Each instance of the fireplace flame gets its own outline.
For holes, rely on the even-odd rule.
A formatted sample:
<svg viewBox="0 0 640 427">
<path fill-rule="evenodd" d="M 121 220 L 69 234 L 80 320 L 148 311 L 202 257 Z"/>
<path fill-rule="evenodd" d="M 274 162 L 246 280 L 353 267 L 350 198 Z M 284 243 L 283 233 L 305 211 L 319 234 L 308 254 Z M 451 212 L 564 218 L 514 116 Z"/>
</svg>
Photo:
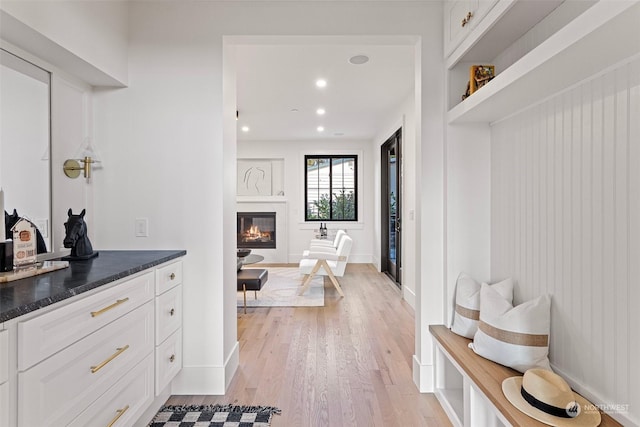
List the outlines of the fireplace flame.
<svg viewBox="0 0 640 427">
<path fill-rule="evenodd" d="M 271 232 L 262 232 L 258 226 L 253 225 L 243 233 L 243 241 L 248 242 L 248 241 L 269 240 L 271 239 Z"/>
</svg>

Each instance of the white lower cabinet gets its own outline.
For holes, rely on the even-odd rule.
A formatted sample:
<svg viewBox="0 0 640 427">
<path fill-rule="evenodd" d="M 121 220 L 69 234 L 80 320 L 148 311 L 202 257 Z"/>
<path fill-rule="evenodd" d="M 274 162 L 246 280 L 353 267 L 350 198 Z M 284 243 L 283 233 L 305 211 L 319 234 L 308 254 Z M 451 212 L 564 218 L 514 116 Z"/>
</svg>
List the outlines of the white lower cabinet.
<svg viewBox="0 0 640 427">
<path fill-rule="evenodd" d="M 51 307 L 5 322 L 0 333 L 0 427 L 91 426 L 130 427 L 138 422 L 159 404 L 156 396 L 165 391 L 182 366 L 182 261 L 178 259 L 138 273 L 129 278 L 124 278 L 98 291 L 62 302 L 58 307 Z"/>
<path fill-rule="evenodd" d="M 155 392 L 157 396 L 171 381 L 180 370 L 182 366 L 182 329 L 179 329 L 156 348 L 156 383 Z"/>
<path fill-rule="evenodd" d="M 52 356 L 30 369 L 18 374 L 18 419 L 20 427 L 45 426 L 59 426 L 68 423 L 100 396 L 136 364 L 153 351 L 154 311 L 153 303 L 149 302 L 60 352 Z"/>
<path fill-rule="evenodd" d="M 69 426 L 74 427 L 99 426 L 128 426 L 134 423 L 152 402 L 154 398 L 153 387 L 154 381 L 153 354 L 151 353 L 139 363 L 103 395 L 78 416 Z"/>
</svg>

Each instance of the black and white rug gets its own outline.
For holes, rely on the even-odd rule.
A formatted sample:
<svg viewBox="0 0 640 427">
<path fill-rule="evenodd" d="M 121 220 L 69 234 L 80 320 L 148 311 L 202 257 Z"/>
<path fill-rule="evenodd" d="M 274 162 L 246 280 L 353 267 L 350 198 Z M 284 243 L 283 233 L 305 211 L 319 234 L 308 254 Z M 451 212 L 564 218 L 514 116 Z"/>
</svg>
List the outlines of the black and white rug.
<svg viewBox="0 0 640 427">
<path fill-rule="evenodd" d="M 266 427 L 270 426 L 271 418 L 273 414 L 279 414 L 280 410 L 274 407 L 258 406 L 216 405 L 194 406 L 196 405 L 187 405 L 183 406 L 163 406 L 156 415 L 148 427 Z"/>
</svg>

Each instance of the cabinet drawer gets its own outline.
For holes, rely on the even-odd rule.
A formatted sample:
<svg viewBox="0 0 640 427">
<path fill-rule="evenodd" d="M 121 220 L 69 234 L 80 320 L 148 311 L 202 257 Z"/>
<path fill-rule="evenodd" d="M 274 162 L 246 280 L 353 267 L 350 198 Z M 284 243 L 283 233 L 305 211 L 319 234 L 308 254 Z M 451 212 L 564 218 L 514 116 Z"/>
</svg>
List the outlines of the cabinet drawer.
<svg viewBox="0 0 640 427">
<path fill-rule="evenodd" d="M 156 382 L 155 391 L 157 396 L 165 388 L 182 368 L 182 329 L 179 329 L 165 341 L 161 345 L 156 348 Z"/>
<path fill-rule="evenodd" d="M 182 286 L 177 286 L 156 298 L 156 344 L 158 345 L 163 342 L 166 338 L 178 329 L 182 323 Z"/>
<path fill-rule="evenodd" d="M 4 330 L 0 332 L 0 384 L 1 384 L 8 380 L 8 362 L 9 356 L 8 335 L 8 331 Z"/>
<path fill-rule="evenodd" d="M 156 272 L 156 295 L 159 295 L 172 288 L 182 283 L 182 261 L 176 262 L 157 269 Z"/>
<path fill-rule="evenodd" d="M 130 426 L 138 419 L 154 399 L 153 388 L 154 381 L 153 354 L 149 354 L 146 358 L 130 371 L 105 393 L 68 425 L 72 427 L 101 426 Z"/>
<path fill-rule="evenodd" d="M 122 283 L 118 285 L 42 315 L 18 324 L 18 365 L 19 371 L 23 371 L 44 359 L 86 336 L 153 298 L 154 272 L 150 272 Z"/>
<path fill-rule="evenodd" d="M 152 301 L 142 306 L 24 372 L 18 374 L 18 424 L 23 427 L 64 425 L 76 417 L 136 364 L 154 350 L 154 306 Z"/>
</svg>

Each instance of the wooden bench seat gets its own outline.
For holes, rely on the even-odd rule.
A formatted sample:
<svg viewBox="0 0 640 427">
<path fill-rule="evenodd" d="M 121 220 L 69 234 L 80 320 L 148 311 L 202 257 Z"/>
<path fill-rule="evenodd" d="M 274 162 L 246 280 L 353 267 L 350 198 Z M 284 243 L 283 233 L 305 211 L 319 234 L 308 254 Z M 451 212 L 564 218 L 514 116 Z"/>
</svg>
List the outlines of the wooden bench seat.
<svg viewBox="0 0 640 427">
<path fill-rule="evenodd" d="M 468 346 L 471 341 L 452 332 L 443 325 L 430 325 L 429 330 L 434 339 L 436 346 L 436 395 L 455 425 L 469 426 L 500 425 L 493 422 L 483 422 L 479 418 L 487 417 L 486 410 L 480 409 L 478 415 L 478 396 L 472 398 L 467 396 L 477 390 L 482 394 L 481 398 L 489 402 L 494 407 L 488 406 L 487 411 L 492 409 L 493 415 L 502 425 L 523 426 L 546 426 L 516 409 L 507 399 L 502 392 L 502 383 L 505 378 L 523 375 L 514 370 L 493 362 L 474 353 Z M 622 425 L 607 415 L 603 414 L 600 426 L 618 426 Z M 462 376 L 459 382 L 455 377 L 456 373 L 451 371 L 454 367 Z M 475 410 L 471 411 L 469 400 L 475 400 Z M 447 384 L 453 385 L 453 389 L 447 389 Z M 463 420 L 470 417 L 467 423 Z M 443 355 L 447 360 L 442 361 Z M 472 386 L 473 391 L 466 384 Z"/>
</svg>

